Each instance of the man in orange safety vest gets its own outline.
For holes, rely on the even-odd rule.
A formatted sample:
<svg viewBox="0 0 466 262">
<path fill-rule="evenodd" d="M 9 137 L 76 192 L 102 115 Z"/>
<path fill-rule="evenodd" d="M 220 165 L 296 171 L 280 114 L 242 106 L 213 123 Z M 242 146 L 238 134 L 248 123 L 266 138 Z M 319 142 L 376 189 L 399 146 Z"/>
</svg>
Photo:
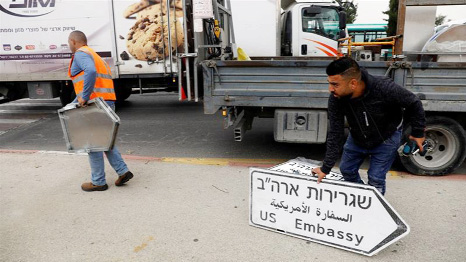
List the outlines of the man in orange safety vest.
<svg viewBox="0 0 466 262">
<path fill-rule="evenodd" d="M 104 60 L 92 49 L 87 44 L 87 39 L 85 34 L 80 31 L 74 31 L 69 34 L 68 42 L 73 55 L 69 65 L 68 74 L 73 83 L 75 92 L 77 97 L 74 102 L 79 104 L 79 106 L 85 106 L 88 101 L 97 97 L 101 97 L 114 111 L 116 97 L 110 68 Z M 89 160 L 91 168 L 91 182 L 84 183 L 81 187 L 83 191 L 103 191 L 109 189 L 105 177 L 103 152 L 89 152 Z M 116 146 L 105 153 L 109 162 L 119 177 L 114 184 L 120 186 L 127 182 L 133 177 Z"/>
</svg>

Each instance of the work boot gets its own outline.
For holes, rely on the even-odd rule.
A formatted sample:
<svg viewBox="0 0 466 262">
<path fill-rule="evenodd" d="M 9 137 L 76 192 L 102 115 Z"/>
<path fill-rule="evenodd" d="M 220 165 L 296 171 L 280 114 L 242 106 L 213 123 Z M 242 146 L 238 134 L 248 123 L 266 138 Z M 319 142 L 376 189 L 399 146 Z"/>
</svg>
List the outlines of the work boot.
<svg viewBox="0 0 466 262">
<path fill-rule="evenodd" d="M 83 191 L 91 192 L 94 191 L 104 191 L 108 189 L 108 185 L 106 184 L 101 186 L 97 186 L 91 183 L 92 182 L 86 182 L 88 183 L 83 183 L 81 187 Z"/>
<path fill-rule="evenodd" d="M 119 177 L 115 182 L 116 187 L 117 186 L 121 186 L 127 182 L 132 178 L 133 178 L 134 175 L 129 171 L 124 174 L 120 176 Z"/>
</svg>

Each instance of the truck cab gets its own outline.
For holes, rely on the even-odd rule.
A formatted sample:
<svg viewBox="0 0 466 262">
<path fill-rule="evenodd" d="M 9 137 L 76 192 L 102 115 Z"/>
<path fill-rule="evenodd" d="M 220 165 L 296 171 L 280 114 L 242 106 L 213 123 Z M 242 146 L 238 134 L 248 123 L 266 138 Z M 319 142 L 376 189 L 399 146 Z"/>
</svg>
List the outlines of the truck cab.
<svg viewBox="0 0 466 262">
<path fill-rule="evenodd" d="M 281 15 L 281 25 L 282 29 L 281 42 L 281 56 L 306 56 L 329 57 L 339 56 L 338 47 L 338 39 L 346 37 L 346 15 L 338 3 L 334 1 L 321 1 L 317 2 L 305 1 L 293 2 L 285 8 Z"/>
</svg>

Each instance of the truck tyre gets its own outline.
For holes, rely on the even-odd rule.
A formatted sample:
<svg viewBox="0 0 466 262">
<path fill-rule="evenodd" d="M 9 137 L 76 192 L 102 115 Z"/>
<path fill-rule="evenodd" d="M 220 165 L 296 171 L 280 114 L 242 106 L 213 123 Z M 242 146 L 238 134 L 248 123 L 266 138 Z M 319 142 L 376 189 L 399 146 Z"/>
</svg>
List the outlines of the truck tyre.
<svg viewBox="0 0 466 262">
<path fill-rule="evenodd" d="M 445 175 L 451 173 L 462 164 L 466 156 L 466 132 L 460 124 L 451 118 L 437 116 L 427 117 L 425 136 L 426 134 L 426 139 L 432 146 L 432 151 L 427 153 L 424 157 L 418 154 L 400 158 L 401 162 L 406 169 L 411 173 L 419 175 L 433 175 L 431 176 Z M 406 141 L 410 131 L 409 126 L 405 131 L 405 137 Z"/>
<path fill-rule="evenodd" d="M 126 100 L 131 94 L 132 90 L 131 86 L 130 86 L 115 84 L 115 91 L 117 102 L 122 102 Z"/>
<path fill-rule="evenodd" d="M 74 91 L 73 85 L 66 85 L 62 83 L 61 82 L 60 91 L 60 99 L 62 106 L 64 106 L 70 103 L 75 99 L 76 95 Z"/>
<path fill-rule="evenodd" d="M 24 82 L 15 82 L 13 85 L 9 86 L 7 86 L 8 91 L 5 97 L 9 100 L 7 101 L 14 101 L 23 98 L 28 97 L 28 93 L 27 84 Z"/>
</svg>

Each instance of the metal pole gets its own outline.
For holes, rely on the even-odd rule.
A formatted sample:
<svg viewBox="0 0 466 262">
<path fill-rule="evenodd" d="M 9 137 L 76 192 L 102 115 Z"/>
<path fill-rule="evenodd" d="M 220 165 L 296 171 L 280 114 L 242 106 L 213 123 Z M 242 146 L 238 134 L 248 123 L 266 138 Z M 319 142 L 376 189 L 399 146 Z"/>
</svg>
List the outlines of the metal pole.
<svg viewBox="0 0 466 262">
<path fill-rule="evenodd" d="M 175 29 L 174 32 L 176 45 L 175 48 L 175 59 L 177 59 L 178 55 L 178 35 L 177 28 L 178 22 L 175 2 L 173 7 L 174 17 L 174 25 Z"/>
<path fill-rule="evenodd" d="M 227 5 L 227 9 L 230 11 L 229 20 L 230 21 L 229 25 L 229 29 L 230 35 L 229 33 L 231 43 L 235 43 L 235 37 L 233 21 L 231 6 L 231 4 L 230 0 L 226 0 Z"/>
<path fill-rule="evenodd" d="M 197 102 L 199 101 L 199 97 L 198 76 L 198 65 L 199 57 L 198 38 L 198 33 L 194 32 L 194 30 L 193 29 L 194 43 L 194 52 L 196 56 L 195 56 L 193 64 L 194 64 L 194 86 L 195 98 L 195 102 Z M 203 23 L 202 19 L 201 22 L 202 23 Z M 194 15 L 193 18 L 194 20 Z"/>
<path fill-rule="evenodd" d="M 186 4 L 186 0 L 182 0 L 183 6 L 183 16 L 184 14 L 183 22 L 183 26 L 184 32 L 183 30 L 184 36 L 184 53 L 188 53 L 188 49 L 187 36 L 188 38 L 187 29 L 187 19 Z M 188 101 L 191 101 L 191 91 L 190 74 L 190 70 L 189 59 L 187 56 L 184 61 L 185 61 L 186 74 L 187 92 Z"/>
<path fill-rule="evenodd" d="M 182 58 L 178 57 L 177 58 L 178 77 L 178 81 L 179 97 L 179 101 L 183 100 L 182 99 L 182 90 L 181 92 L 182 86 Z"/>
<path fill-rule="evenodd" d="M 219 12 L 218 4 L 217 0 L 212 0 L 213 8 L 214 15 L 214 19 L 220 20 L 218 19 L 220 19 Z"/>
<path fill-rule="evenodd" d="M 162 42 L 162 50 L 163 48 L 162 60 L 164 71 L 164 75 L 166 75 L 167 74 L 166 69 L 165 49 L 164 30 L 163 7 L 163 3 L 164 2 L 160 1 L 160 12 L 161 24 Z"/>
<path fill-rule="evenodd" d="M 407 0 L 406 5 L 409 6 L 429 6 L 448 5 L 466 5 L 466 0 Z"/>
<path fill-rule="evenodd" d="M 397 35 L 403 35 L 404 33 L 405 24 L 406 8 L 406 0 L 399 0 L 398 10 L 397 25 Z M 397 40 L 395 47 L 393 51 L 397 51 L 395 52 L 397 53 L 393 52 L 393 55 L 402 55 L 403 53 L 403 37 L 402 37 Z"/>
<path fill-rule="evenodd" d="M 170 71 L 171 77 L 173 74 L 173 68 L 172 61 L 173 63 L 172 50 L 172 34 L 170 16 L 170 0 L 166 0 L 167 8 L 167 13 L 168 27 L 167 25 L 168 31 L 168 45 L 169 53 L 170 67 Z"/>
<path fill-rule="evenodd" d="M 194 45 L 195 47 L 194 52 L 196 53 L 196 57 L 194 59 L 194 86 L 195 98 L 195 102 L 197 102 L 199 101 L 198 80 L 198 55 L 197 55 L 199 50 L 198 49 L 198 41 L 196 35 L 198 34 L 194 33 Z"/>
<path fill-rule="evenodd" d="M 139 88 L 140 90 L 140 94 L 143 94 L 142 83 L 142 82 L 141 78 L 138 78 Z"/>
</svg>

